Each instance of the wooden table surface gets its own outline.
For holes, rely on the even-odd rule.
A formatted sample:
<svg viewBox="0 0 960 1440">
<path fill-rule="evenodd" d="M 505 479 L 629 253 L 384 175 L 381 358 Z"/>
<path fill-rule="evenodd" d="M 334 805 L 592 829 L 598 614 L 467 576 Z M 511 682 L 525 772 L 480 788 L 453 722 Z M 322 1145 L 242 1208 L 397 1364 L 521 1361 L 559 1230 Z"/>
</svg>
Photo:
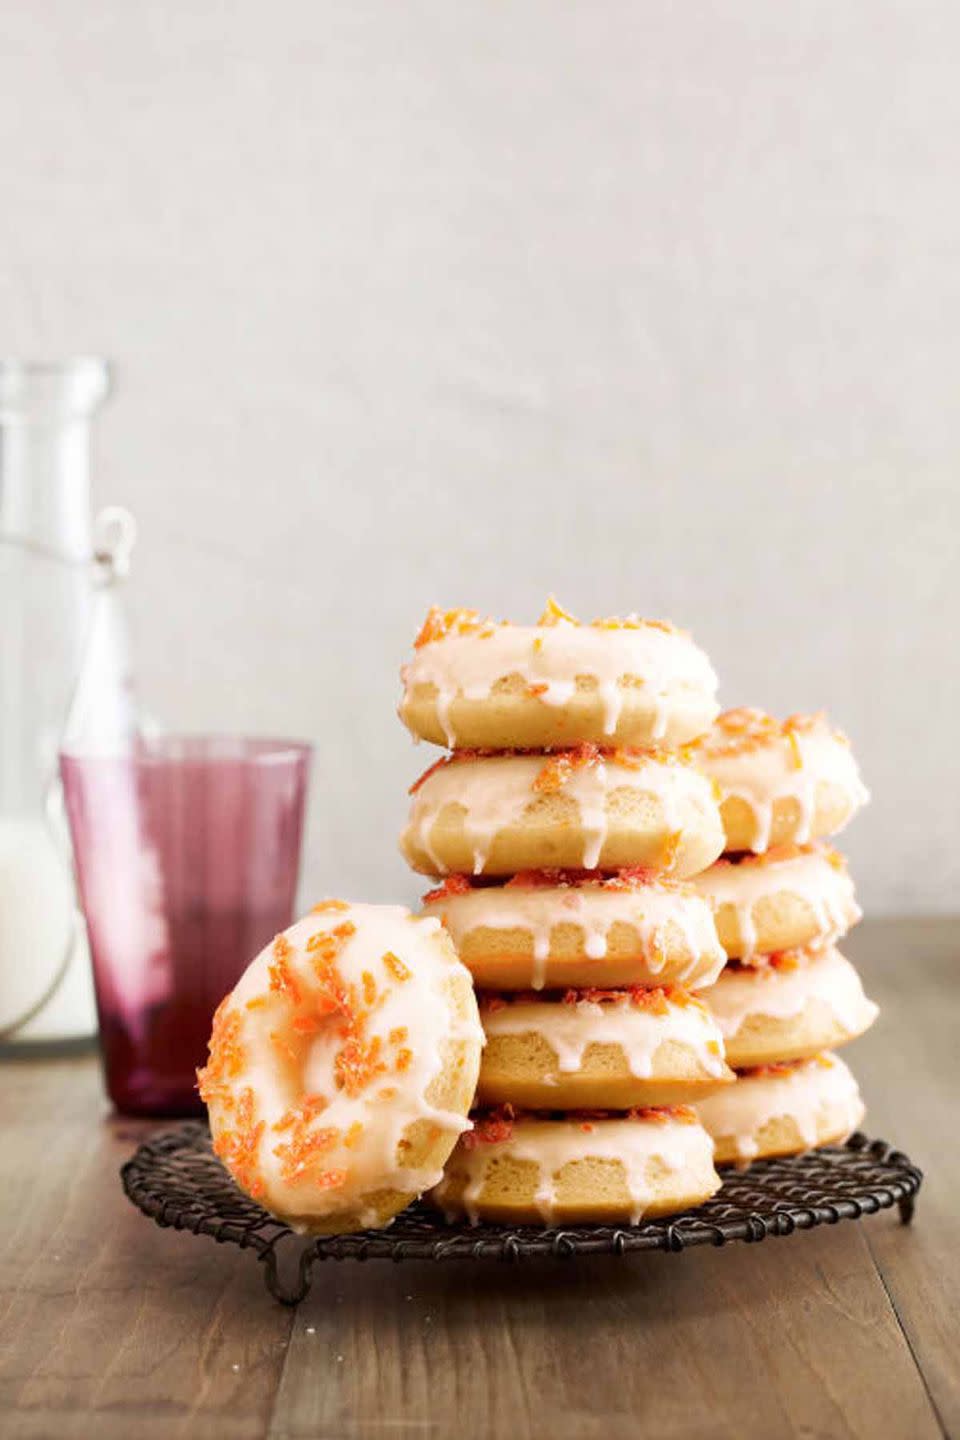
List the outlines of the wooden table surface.
<svg viewBox="0 0 960 1440">
<path fill-rule="evenodd" d="M 869 1102 L 867 1130 L 900 1146 L 927 1171 L 913 1226 L 902 1227 L 895 1212 L 756 1245 L 572 1262 L 330 1263 L 318 1268 L 312 1295 L 295 1311 L 271 1301 L 253 1255 L 155 1226 L 125 1201 L 116 1172 L 149 1126 L 108 1117 L 94 1059 L 10 1062 L 0 1067 L 0 1435 L 105 1440 L 256 1437 L 504 1436 L 587 1437 L 859 1437 L 913 1440 L 959 1434 L 960 1160 L 957 1153 L 957 1060 L 960 1029 L 960 927 L 947 921 L 865 922 L 845 946 L 884 1011 L 873 1031 L 847 1052 Z"/>
</svg>

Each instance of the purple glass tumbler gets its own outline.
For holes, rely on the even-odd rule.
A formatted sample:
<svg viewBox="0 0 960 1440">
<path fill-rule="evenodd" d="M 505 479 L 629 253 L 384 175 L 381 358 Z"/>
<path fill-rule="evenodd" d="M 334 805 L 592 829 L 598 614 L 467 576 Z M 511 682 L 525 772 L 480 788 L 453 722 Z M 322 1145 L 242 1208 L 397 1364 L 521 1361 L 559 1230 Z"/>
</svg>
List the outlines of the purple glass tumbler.
<svg viewBox="0 0 960 1440">
<path fill-rule="evenodd" d="M 213 1011 L 256 953 L 292 920 L 297 885 L 310 750 L 302 743 L 221 737 L 166 737 L 141 742 L 125 756 L 62 753 L 60 763 L 80 893 L 90 941 L 107 1093 L 120 1112 L 144 1115 L 183 1115 L 204 1113 L 195 1088 L 195 1067 L 204 1064 Z"/>
</svg>

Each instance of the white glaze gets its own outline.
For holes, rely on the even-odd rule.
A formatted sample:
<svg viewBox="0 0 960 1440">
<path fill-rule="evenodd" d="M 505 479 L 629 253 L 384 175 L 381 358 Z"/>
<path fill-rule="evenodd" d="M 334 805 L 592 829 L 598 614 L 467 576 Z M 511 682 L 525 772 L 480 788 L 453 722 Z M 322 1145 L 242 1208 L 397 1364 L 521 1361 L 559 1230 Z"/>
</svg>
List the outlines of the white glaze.
<svg viewBox="0 0 960 1440">
<path fill-rule="evenodd" d="M 542 755 L 494 755 L 455 761 L 432 771 L 413 794 L 409 822 L 400 843 L 405 848 L 411 841 L 427 855 L 439 876 L 449 872 L 430 845 L 433 827 L 442 810 L 449 805 L 462 807 L 465 833 L 473 854 L 473 874 L 483 874 L 497 832 L 517 824 L 530 806 L 543 796 L 533 788 L 548 759 Z M 659 801 L 666 831 L 680 830 L 679 801 L 685 797 L 708 813 L 715 804 L 709 782 L 693 767 L 647 754 L 628 766 L 608 756 L 574 769 L 557 793 L 574 802 L 585 840 L 580 863 L 584 869 L 595 869 L 609 828 L 607 806 L 610 795 L 621 788 L 651 795 Z"/>
<path fill-rule="evenodd" d="M 392 1189 L 419 1194 L 437 1182 L 436 1173 L 405 1168 L 397 1163 L 397 1145 L 410 1123 L 425 1119 L 456 1137 L 471 1127 L 464 1115 L 437 1109 L 425 1097 L 443 1065 L 445 1045 L 456 1038 L 475 1042 L 477 1059 L 484 1038 L 476 1015 L 459 1025 L 445 988 L 452 970 L 463 970 L 447 945 L 438 944 L 439 922 L 433 918 L 415 918 L 402 906 L 351 905 L 345 910 L 309 914 L 284 932 L 290 948 L 283 958 L 301 994 L 300 1004 L 270 988 L 270 973 L 278 955 L 272 942 L 250 965 L 231 994 L 228 1008 L 240 1016 L 239 1040 L 245 1057 L 242 1073 L 230 1082 L 230 1101 L 211 1100 L 209 1107 L 214 1135 L 231 1128 L 238 1095 L 249 1086 L 255 1095 L 254 1120 L 265 1124 L 256 1152 L 256 1169 L 263 1188 L 262 1202 L 283 1212 L 320 1216 L 342 1208 L 373 1190 Z M 314 1036 L 303 1041 L 298 1067 L 284 1066 L 271 1035 L 290 1026 L 294 1015 L 317 1017 L 317 979 L 307 941 L 347 922 L 357 927 L 336 955 L 336 968 L 343 981 L 362 994 L 364 971 L 374 977 L 378 999 L 367 1008 L 366 1038 L 379 1038 L 388 1070 L 353 1097 L 335 1083 L 334 1060 L 343 1043 L 340 1019 L 327 1016 Z M 309 1133 L 334 1126 L 343 1137 L 357 1121 L 363 1126 L 361 1140 L 351 1149 L 339 1142 L 324 1155 L 324 1168 L 347 1170 L 345 1183 L 329 1190 L 316 1187 L 308 1176 L 293 1185 L 283 1178 L 279 1149 L 290 1135 L 273 1127 L 308 1094 L 320 1094 L 328 1102 L 309 1127 Z M 406 967 L 407 979 L 398 979 L 383 960 L 389 951 Z M 410 1052 L 410 1064 L 400 1072 L 392 1064 L 399 1044 Z M 405 1030 L 403 1041 L 391 1042 L 390 1031 Z M 384 1100 L 377 1093 L 387 1086 L 396 1092 Z"/>
<path fill-rule="evenodd" d="M 640 955 L 654 977 L 666 964 L 666 926 L 675 925 L 681 933 L 687 964 L 670 977 L 678 984 L 709 960 L 712 968 L 698 978 L 698 989 L 712 984 L 726 960 L 718 941 L 709 903 L 684 884 L 665 886 L 654 882 L 631 889 L 598 884 L 546 886 L 489 886 L 441 898 L 424 905 L 424 913 L 441 917 L 459 950 L 470 933 L 478 929 L 522 932 L 530 937 L 533 953 L 530 987 L 539 991 L 545 982 L 554 926 L 575 925 L 583 932 L 583 952 L 591 960 L 602 960 L 607 954 L 610 931 L 617 923 L 633 927 L 639 937 Z"/>
<path fill-rule="evenodd" d="M 732 737 L 722 729 L 723 716 L 713 730 L 693 747 L 698 766 L 719 786 L 723 800 L 736 796 L 749 806 L 754 816 L 755 832 L 750 848 L 760 854 L 769 847 L 775 801 L 793 798 L 799 807 L 800 817 L 795 840 L 802 845 L 810 841 L 818 785 L 829 783 L 846 792 L 850 804 L 846 823 L 869 798 L 847 740 L 821 720 L 811 728 L 792 730 L 795 744 L 782 735 L 763 738 L 742 748 L 730 743 Z"/>
<path fill-rule="evenodd" d="M 557 1070 L 563 1074 L 580 1072 L 587 1049 L 594 1044 L 620 1046 L 633 1077 L 647 1080 L 653 1075 L 656 1055 L 662 1045 L 672 1041 L 692 1051 L 702 1073 L 719 1078 L 726 1074 L 721 1033 L 706 1006 L 692 1000 L 687 1005 L 668 1000 L 665 1014 L 634 1004 L 628 992 L 617 1001 L 596 1002 L 585 998 L 569 1004 L 563 1000 L 513 1003 L 481 1011 L 481 1020 L 488 1041 L 501 1036 L 535 1034 L 541 1036 L 557 1057 Z"/>
<path fill-rule="evenodd" d="M 712 1143 L 700 1125 L 671 1119 L 597 1119 L 586 1132 L 578 1121 L 521 1119 L 515 1122 L 509 1140 L 482 1143 L 469 1150 L 460 1144 L 451 1163 L 459 1174 L 467 1174 L 468 1182 L 460 1202 L 471 1224 L 476 1224 L 488 1166 L 494 1158 L 507 1156 L 536 1164 L 540 1175 L 534 1202 L 546 1225 L 554 1220 L 557 1202 L 557 1176 L 568 1163 L 585 1159 L 614 1160 L 622 1163 L 631 1204 L 630 1223 L 639 1224 L 654 1193 L 649 1174 L 654 1161 L 672 1173 L 690 1170 L 698 1179 L 712 1169 Z M 443 1208 L 445 1181 L 435 1193 L 436 1202 Z"/>
<path fill-rule="evenodd" d="M 778 859 L 772 851 L 769 859 L 749 859 L 737 863 L 721 860 L 690 881 L 699 893 L 712 903 L 715 911 L 728 904 L 735 909 L 742 948 L 741 958 L 748 962 L 757 951 L 758 936 L 754 910 L 758 902 L 778 894 L 794 895 L 807 904 L 814 915 L 819 938 L 823 943 L 837 939 L 862 917 L 862 913 L 855 900 L 853 882 L 845 866 L 831 864 L 826 847 L 815 843 Z"/>
<path fill-rule="evenodd" d="M 759 1150 L 758 1134 L 769 1122 L 787 1117 L 795 1121 L 804 1145 L 809 1148 L 816 1145 L 824 1127 L 839 1116 L 839 1128 L 848 1135 L 862 1122 L 864 1108 L 855 1079 L 847 1066 L 833 1054 L 792 1066 L 786 1074 L 767 1075 L 746 1073 L 733 1084 L 697 1103 L 696 1108 L 705 1127 L 714 1139 L 733 1140 L 738 1159 L 745 1162 L 755 1158 Z"/>
<path fill-rule="evenodd" d="M 745 1023 L 756 1016 L 782 1020 L 799 1016 L 811 1002 L 819 1001 L 828 1007 L 840 1027 L 850 1035 L 860 1034 L 872 1024 L 879 1012 L 877 1006 L 865 996 L 860 978 L 853 965 L 831 945 L 819 951 L 797 952 L 795 967 L 726 968 L 705 999 L 725 1039 L 733 1039 Z"/>
<path fill-rule="evenodd" d="M 654 707 L 655 721 L 652 740 L 665 735 L 673 701 L 692 692 L 713 702 L 718 680 L 706 656 L 685 633 L 642 622 L 615 628 L 563 622 L 548 626 L 499 625 L 467 634 L 451 634 L 420 647 L 400 673 L 408 697 L 416 686 L 431 685 L 436 688 L 436 713 L 451 748 L 459 742 L 450 715 L 452 702 L 459 698 L 476 701 L 488 698 L 497 682 L 516 675 L 528 686 L 545 687 L 539 698 L 549 706 L 560 707 L 570 702 L 580 677 L 596 682 L 607 736 L 615 733 L 622 709 L 625 680 L 633 692 Z"/>
</svg>

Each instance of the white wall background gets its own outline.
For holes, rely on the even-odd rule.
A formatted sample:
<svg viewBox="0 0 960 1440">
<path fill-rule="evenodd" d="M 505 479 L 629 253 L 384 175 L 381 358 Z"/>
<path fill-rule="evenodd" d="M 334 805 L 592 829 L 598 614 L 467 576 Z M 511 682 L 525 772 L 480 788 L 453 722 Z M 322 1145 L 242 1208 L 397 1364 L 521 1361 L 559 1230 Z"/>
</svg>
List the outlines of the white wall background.
<svg viewBox="0 0 960 1440">
<path fill-rule="evenodd" d="M 150 701 L 172 724 L 309 734 L 317 743 L 306 889 L 374 897 L 418 893 L 394 850 L 408 783 L 433 756 L 412 750 L 394 715 L 397 670 L 426 606 L 435 599 L 532 619 L 548 589 L 585 616 L 634 609 L 688 625 L 715 659 L 727 704 L 755 702 L 781 712 L 823 706 L 853 735 L 875 802 L 846 836 L 865 903 L 878 910 L 955 908 L 957 863 L 960 379 L 959 9 L 949 0 L 672 2 L 624 0 L 279 0 L 1 0 L 0 125 L 4 205 L 0 209 L 0 336 L 7 352 L 39 356 L 98 350 L 117 360 L 122 379 L 99 432 L 97 497 L 129 503 L 142 522 L 134 594 L 141 669 Z"/>
</svg>

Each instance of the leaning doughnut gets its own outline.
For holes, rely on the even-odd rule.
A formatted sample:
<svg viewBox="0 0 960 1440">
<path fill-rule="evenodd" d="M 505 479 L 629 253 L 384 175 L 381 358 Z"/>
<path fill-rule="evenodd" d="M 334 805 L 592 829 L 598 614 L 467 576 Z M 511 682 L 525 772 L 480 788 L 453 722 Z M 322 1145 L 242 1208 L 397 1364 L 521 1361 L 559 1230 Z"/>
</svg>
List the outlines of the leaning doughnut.
<svg viewBox="0 0 960 1440">
<path fill-rule="evenodd" d="M 855 1079 L 846 1065 L 838 1057 L 825 1053 L 808 1060 L 747 1070 L 737 1077 L 737 1083 L 697 1104 L 700 1119 L 714 1140 L 716 1164 L 745 1164 L 754 1159 L 799 1153 L 807 1149 L 842 1141 L 861 1124 L 865 1111 Z"/>
<path fill-rule="evenodd" d="M 639 988 L 628 991 L 570 990 L 562 996 L 481 996 L 480 1013 L 486 1038 L 477 1091 L 479 1105 L 510 1103 L 533 1109 L 626 1109 L 692 1102 L 733 1081 L 733 1073 L 724 1062 L 722 1035 L 706 1006 L 682 989 Z"/>
<path fill-rule="evenodd" d="M 726 850 L 762 852 L 776 845 L 808 842 L 811 838 L 838 833 L 869 798 L 845 735 L 829 726 L 823 714 L 793 716 L 782 723 L 758 709 L 742 708 L 722 713 L 709 733 L 691 747 L 698 764 L 720 787 Z"/>
<path fill-rule="evenodd" d="M 451 1220 L 464 1215 L 469 1221 L 532 1225 L 577 1223 L 638 1224 L 642 1219 L 675 1213 L 704 1202 L 719 1189 L 710 1140 L 690 1108 L 647 1110 L 619 1116 L 590 1113 L 548 1117 L 512 1113 L 510 1108 L 476 1117 L 474 1130 L 460 1141 L 447 1164 L 443 1180 L 429 1197 Z"/>
<path fill-rule="evenodd" d="M 200 1093 L 208 1107 L 215 1150 L 240 1186 L 294 1229 L 314 1233 L 336 1233 L 384 1225 L 413 1198 L 435 1183 L 458 1136 L 465 1131 L 477 1077 L 482 1038 L 471 980 L 437 919 L 414 918 L 403 907 L 358 905 L 328 900 L 277 938 L 258 955 L 216 1012 L 208 1064 L 198 1075 Z"/>
<path fill-rule="evenodd" d="M 458 751 L 438 762 L 414 786 L 410 819 L 400 846 L 412 868 L 426 874 L 470 873 L 503 876 L 527 869 L 556 867 L 612 870 L 636 865 L 682 877 L 706 868 L 721 852 L 724 838 L 712 784 L 678 752 L 642 751 L 603 752 L 591 744 L 545 756 L 528 754 L 487 755 Z"/>
<path fill-rule="evenodd" d="M 877 1018 L 878 1007 L 865 996 L 860 978 L 852 964 L 831 945 L 821 950 L 793 951 L 770 956 L 765 964 L 754 966 L 729 965 L 704 998 L 724 1037 L 727 1061 L 737 1069 L 812 1057 L 821 1051 L 835 1048 L 863 1034 Z"/>
<path fill-rule="evenodd" d="M 720 943 L 730 957 L 748 961 L 754 956 L 829 942 L 842 936 L 862 917 L 844 856 L 819 841 L 806 846 L 778 846 L 762 854 L 720 859 L 690 883 L 713 906 Z"/>
<path fill-rule="evenodd" d="M 493 991 L 596 986 L 607 988 L 683 984 L 702 989 L 712 984 L 725 962 L 709 903 L 695 892 L 690 883 L 668 880 L 643 870 L 623 870 L 605 878 L 595 872 L 535 870 L 518 873 L 504 885 L 477 885 L 467 876 L 454 875 L 424 898 L 424 913 L 440 917 L 477 984 Z"/>
<path fill-rule="evenodd" d="M 518 626 L 481 619 L 476 611 L 432 609 L 416 641 L 414 659 L 401 671 L 405 689 L 398 713 L 415 736 L 452 748 L 469 747 L 543 749 L 590 741 L 611 745 L 682 744 L 705 732 L 717 714 L 716 677 L 707 658 L 687 634 L 663 622 L 628 617 L 582 625 L 550 601 L 537 626 Z"/>
</svg>

